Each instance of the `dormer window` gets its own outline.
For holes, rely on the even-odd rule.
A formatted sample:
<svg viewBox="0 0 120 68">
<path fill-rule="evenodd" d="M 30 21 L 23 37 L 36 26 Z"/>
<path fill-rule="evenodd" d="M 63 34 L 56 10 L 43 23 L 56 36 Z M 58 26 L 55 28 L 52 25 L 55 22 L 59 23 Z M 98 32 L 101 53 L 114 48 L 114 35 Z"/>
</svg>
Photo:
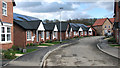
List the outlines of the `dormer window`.
<svg viewBox="0 0 120 68">
<path fill-rule="evenodd" d="M 2 5 L 2 14 L 5 16 L 7 16 L 7 2 L 4 2 L 3 0 Z"/>
</svg>

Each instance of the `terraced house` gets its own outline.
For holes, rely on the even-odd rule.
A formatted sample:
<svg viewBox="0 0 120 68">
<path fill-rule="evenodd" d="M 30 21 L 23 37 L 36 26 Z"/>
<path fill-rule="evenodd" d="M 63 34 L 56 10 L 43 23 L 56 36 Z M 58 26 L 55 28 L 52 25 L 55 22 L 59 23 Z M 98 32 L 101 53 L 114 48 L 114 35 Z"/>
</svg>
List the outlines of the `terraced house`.
<svg viewBox="0 0 120 68">
<path fill-rule="evenodd" d="M 114 36 L 118 44 L 119 43 L 120 45 L 120 1 L 119 0 L 115 0 L 114 11 L 115 16 L 114 14 L 115 20 L 114 27 L 113 28 L 114 32 Z"/>
<path fill-rule="evenodd" d="M 13 6 L 16 6 L 15 2 L 13 1 L 15 0 L 7 0 L 9 1 L 5 0 L 0 0 L 0 49 L 8 49 L 12 47 L 13 43 Z"/>
</svg>

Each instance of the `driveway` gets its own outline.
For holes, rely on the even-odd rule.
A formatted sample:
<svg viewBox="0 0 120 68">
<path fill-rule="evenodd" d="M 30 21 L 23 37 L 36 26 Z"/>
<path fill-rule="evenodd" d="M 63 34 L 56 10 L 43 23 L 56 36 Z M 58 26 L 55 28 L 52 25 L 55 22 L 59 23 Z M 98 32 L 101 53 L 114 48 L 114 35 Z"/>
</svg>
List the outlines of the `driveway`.
<svg viewBox="0 0 120 68">
<path fill-rule="evenodd" d="M 46 67 L 54 66 L 117 66 L 118 64 L 118 62 L 119 60 L 104 53 L 99 50 L 98 49 L 96 46 L 99 41 L 98 39 L 102 37 L 88 37 L 86 38 L 81 39 L 80 38 L 79 43 L 73 45 L 67 46 L 69 47 L 64 47 L 52 53 L 47 59 L 46 63 Z M 114 67 L 110 67 L 112 68 L 114 68 Z M 109 68 L 111 68 L 109 67 L 107 67 Z"/>
</svg>

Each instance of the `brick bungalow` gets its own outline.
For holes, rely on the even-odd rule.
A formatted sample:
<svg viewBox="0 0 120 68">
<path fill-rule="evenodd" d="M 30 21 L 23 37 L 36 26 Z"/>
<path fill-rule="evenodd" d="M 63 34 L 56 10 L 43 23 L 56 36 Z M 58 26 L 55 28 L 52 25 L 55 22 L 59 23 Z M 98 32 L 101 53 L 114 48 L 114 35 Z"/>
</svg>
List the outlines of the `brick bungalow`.
<svg viewBox="0 0 120 68">
<path fill-rule="evenodd" d="M 70 27 L 69 23 L 66 23 L 62 22 L 61 25 L 61 36 L 62 40 L 65 40 L 69 38 L 69 35 Z M 60 23 L 54 23 L 57 25 L 58 31 L 58 40 L 60 40 Z"/>
<path fill-rule="evenodd" d="M 88 36 L 88 27 L 83 24 L 75 23 L 70 23 L 71 27 L 73 30 L 73 37 L 79 36 L 77 37 L 84 36 Z"/>
<path fill-rule="evenodd" d="M 96 22 L 92 25 L 97 32 L 97 35 L 101 35 L 102 36 L 106 34 L 112 34 L 113 32 L 113 24 L 108 18 L 104 18 L 102 19 L 97 19 Z"/>
<path fill-rule="evenodd" d="M 58 40 L 58 29 L 56 24 L 54 23 L 45 23 L 41 24 L 44 25 L 40 27 L 40 30 L 43 28 L 45 35 L 44 33 L 45 38 L 44 42 L 49 40 L 53 41 Z"/>
<path fill-rule="evenodd" d="M 16 6 L 15 2 L 13 1 L 15 0 L 10 0 L 8 3 L 6 0 L 2 1 L 4 0 L 0 0 L 0 10 L 1 8 L 0 13 L 0 49 L 8 49 L 12 47 L 13 43 L 13 6 Z"/>
<path fill-rule="evenodd" d="M 36 18 L 31 17 L 27 16 L 14 13 L 14 18 L 13 16 L 14 20 L 13 22 L 15 23 L 13 23 L 14 27 L 14 45 L 19 46 L 25 48 L 27 44 L 34 43 L 36 43 L 38 41 L 36 40 L 37 38 L 36 32 L 37 34 L 36 30 L 37 30 L 39 26 L 42 21 Z"/>
<path fill-rule="evenodd" d="M 93 27 L 92 24 L 91 26 L 87 26 L 88 28 L 88 36 L 96 36 L 97 35 L 96 31 Z M 92 33 L 91 34 L 91 32 L 92 32 Z"/>
<path fill-rule="evenodd" d="M 114 7 L 114 12 L 115 16 L 114 14 L 115 20 L 115 22 L 113 28 L 114 32 L 114 36 L 118 44 L 120 44 L 120 1 L 116 0 L 115 0 Z"/>
</svg>

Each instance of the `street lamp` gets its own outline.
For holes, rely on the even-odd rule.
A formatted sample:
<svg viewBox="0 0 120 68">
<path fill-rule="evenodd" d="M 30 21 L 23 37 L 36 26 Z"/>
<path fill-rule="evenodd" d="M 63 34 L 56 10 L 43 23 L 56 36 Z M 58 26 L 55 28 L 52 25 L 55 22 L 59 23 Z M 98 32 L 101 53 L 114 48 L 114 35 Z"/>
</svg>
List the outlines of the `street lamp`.
<svg viewBox="0 0 120 68">
<path fill-rule="evenodd" d="M 60 43 L 62 43 L 62 39 L 61 34 L 62 36 L 61 31 L 61 15 L 63 7 L 60 7 Z"/>
</svg>

